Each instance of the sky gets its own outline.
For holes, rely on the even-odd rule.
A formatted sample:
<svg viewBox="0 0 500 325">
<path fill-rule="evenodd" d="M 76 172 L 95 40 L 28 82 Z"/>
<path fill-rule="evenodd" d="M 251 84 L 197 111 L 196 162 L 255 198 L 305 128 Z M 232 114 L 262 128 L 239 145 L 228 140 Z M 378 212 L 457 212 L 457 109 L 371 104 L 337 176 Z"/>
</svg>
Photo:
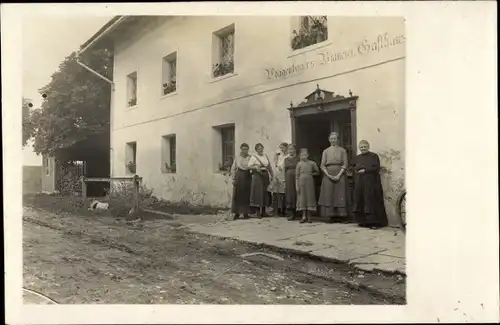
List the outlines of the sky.
<svg viewBox="0 0 500 325">
<path fill-rule="evenodd" d="M 59 17 L 32 16 L 24 21 L 22 38 L 23 72 L 23 97 L 31 99 L 35 108 L 40 107 L 42 99 L 37 90 L 48 84 L 51 76 L 57 69 L 61 61 L 99 30 L 111 17 L 102 17 L 88 16 L 75 18 Z M 41 165 L 41 157 L 36 155 L 33 151 L 31 144 L 23 148 L 23 165 Z"/>
<path fill-rule="evenodd" d="M 51 75 L 56 71 L 61 61 L 99 30 L 111 17 L 105 17 L 87 16 L 75 18 L 75 16 L 67 17 L 57 17 L 33 16 L 25 19 L 23 26 L 23 96 L 33 100 L 34 107 L 39 107 L 41 100 L 38 89 L 46 85 L 50 80 Z"/>
</svg>

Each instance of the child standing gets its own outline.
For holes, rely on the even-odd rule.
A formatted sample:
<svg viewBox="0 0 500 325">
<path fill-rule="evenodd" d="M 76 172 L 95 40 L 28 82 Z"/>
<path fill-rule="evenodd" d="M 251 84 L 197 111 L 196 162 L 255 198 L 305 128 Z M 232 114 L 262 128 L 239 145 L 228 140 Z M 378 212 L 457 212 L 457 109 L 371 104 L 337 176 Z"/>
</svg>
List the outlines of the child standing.
<svg viewBox="0 0 500 325">
<path fill-rule="evenodd" d="M 309 160 L 308 149 L 300 149 L 300 160 L 297 165 L 296 170 L 297 207 L 297 211 L 302 211 L 302 218 L 299 223 L 311 222 L 309 217 L 311 212 L 316 210 L 316 203 L 315 188 L 313 176 L 319 175 L 319 169 L 317 165 L 314 161 Z"/>
</svg>

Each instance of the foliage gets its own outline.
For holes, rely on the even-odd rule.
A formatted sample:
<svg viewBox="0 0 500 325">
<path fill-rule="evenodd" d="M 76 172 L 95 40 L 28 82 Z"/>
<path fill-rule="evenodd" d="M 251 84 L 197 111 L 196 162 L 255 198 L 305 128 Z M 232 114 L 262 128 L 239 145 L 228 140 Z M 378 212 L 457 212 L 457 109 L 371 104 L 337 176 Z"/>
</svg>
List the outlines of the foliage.
<svg viewBox="0 0 500 325">
<path fill-rule="evenodd" d="M 166 95 L 168 94 L 176 91 L 176 81 L 174 80 L 169 83 L 164 83 L 163 86 L 163 94 Z"/>
<path fill-rule="evenodd" d="M 124 182 L 117 182 L 113 184 L 113 188 L 108 192 L 109 202 L 109 211 L 112 216 L 117 217 L 124 217 L 128 216 L 130 211 L 133 206 L 134 198 L 134 186 L 132 182 L 128 181 Z M 153 190 L 141 183 L 139 186 L 138 198 L 139 202 L 139 210 L 143 207 L 152 205 L 158 201 L 153 195 Z"/>
<path fill-rule="evenodd" d="M 216 63 L 213 67 L 213 75 L 215 78 L 218 77 L 234 72 L 234 63 L 233 61 L 229 61 L 225 63 Z"/>
<path fill-rule="evenodd" d="M 78 142 L 86 139 L 93 135 L 109 132 L 110 108 L 110 98 L 111 92 L 109 83 L 101 79 L 78 64 L 76 52 L 73 52 L 60 64 L 58 70 L 53 74 L 50 83 L 40 90 L 44 98 L 41 109 L 32 113 L 30 119 L 34 127 L 30 134 L 34 136 L 34 148 L 37 153 L 52 154 L 59 149 L 67 148 Z M 81 57 L 80 61 L 111 80 L 112 72 L 113 55 L 109 50 L 101 48 L 88 51 Z"/>
<path fill-rule="evenodd" d="M 294 37 L 293 35 L 291 46 L 293 50 L 301 49 L 302 48 L 325 41 L 327 38 L 327 26 L 320 21 L 315 19 L 311 19 L 313 20 L 311 28 L 301 28 L 297 34 L 296 30 L 293 31 Z"/>
<path fill-rule="evenodd" d="M 27 99 L 23 98 L 22 101 L 22 145 L 25 146 L 30 138 L 31 138 L 35 129 L 35 125 L 32 122 L 31 116 L 32 114 L 36 115 L 35 111 L 34 113 L 31 112 L 32 103 Z"/>
</svg>

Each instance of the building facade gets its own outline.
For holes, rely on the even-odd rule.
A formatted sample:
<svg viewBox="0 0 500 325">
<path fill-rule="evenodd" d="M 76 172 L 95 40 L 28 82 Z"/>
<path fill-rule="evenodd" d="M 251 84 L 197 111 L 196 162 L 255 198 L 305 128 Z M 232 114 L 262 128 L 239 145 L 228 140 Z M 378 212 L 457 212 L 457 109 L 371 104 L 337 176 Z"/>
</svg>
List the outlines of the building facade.
<svg viewBox="0 0 500 325">
<path fill-rule="evenodd" d="M 314 159 L 328 146 L 327 136 L 332 130 L 340 133 L 343 145 L 351 155 L 355 154 L 357 141 L 365 139 L 371 143 L 371 149 L 381 157 L 383 183 L 390 224 L 395 225 L 395 200 L 404 186 L 405 124 L 405 26 L 403 18 L 312 16 L 230 16 L 182 17 L 163 16 L 120 18 L 111 31 L 99 32 L 112 38 L 115 47 L 114 84 L 111 107 L 111 175 L 116 176 L 139 174 L 157 196 L 169 200 L 221 206 L 229 206 L 232 186 L 228 175 L 224 171 L 243 141 L 252 147 L 260 141 L 270 156 L 275 152 L 279 143 L 294 141 L 301 147 L 308 147 Z"/>
</svg>

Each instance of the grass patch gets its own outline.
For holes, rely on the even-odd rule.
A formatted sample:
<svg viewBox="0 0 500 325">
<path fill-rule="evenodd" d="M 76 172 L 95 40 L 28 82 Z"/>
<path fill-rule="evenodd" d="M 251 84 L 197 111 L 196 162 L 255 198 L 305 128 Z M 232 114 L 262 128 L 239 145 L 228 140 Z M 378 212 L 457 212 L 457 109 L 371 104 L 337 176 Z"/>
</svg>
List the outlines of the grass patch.
<svg viewBox="0 0 500 325">
<path fill-rule="evenodd" d="M 140 206 L 141 210 L 137 215 L 131 216 L 127 214 L 131 206 L 127 196 L 121 197 L 101 198 L 97 199 L 102 202 L 108 202 L 110 205 L 110 211 L 94 211 L 88 210 L 89 204 L 94 198 L 87 198 L 86 205 L 82 197 L 70 195 L 66 196 L 58 194 L 25 194 L 23 197 L 23 205 L 44 210 L 58 214 L 75 214 L 83 216 L 106 216 L 119 218 L 134 219 L 139 217 L 143 220 L 166 219 L 171 220 L 173 214 L 184 215 L 215 215 L 227 209 L 216 207 L 198 206 L 182 202 L 168 202 L 155 199 L 141 200 Z M 146 211 L 143 209 L 163 212 L 166 214 L 159 214 Z"/>
</svg>

